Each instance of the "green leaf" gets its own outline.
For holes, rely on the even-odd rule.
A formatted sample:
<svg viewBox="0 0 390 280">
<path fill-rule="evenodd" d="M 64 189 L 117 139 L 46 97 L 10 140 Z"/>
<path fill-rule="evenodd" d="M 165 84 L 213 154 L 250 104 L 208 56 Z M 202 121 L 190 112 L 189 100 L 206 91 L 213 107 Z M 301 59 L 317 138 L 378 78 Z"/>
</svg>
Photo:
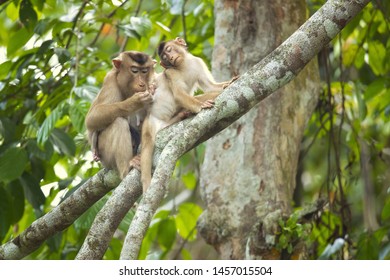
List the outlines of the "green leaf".
<svg viewBox="0 0 390 280">
<path fill-rule="evenodd" d="M 191 241 L 195 239 L 196 235 L 196 224 L 199 217 L 202 212 L 202 210 L 197 204 L 191 203 L 184 203 L 179 206 L 178 213 L 175 218 L 176 224 L 176 225 L 178 232 L 182 238 L 187 239 Z"/>
<path fill-rule="evenodd" d="M 379 41 L 374 41 L 369 44 L 368 43 L 369 63 L 369 64 L 375 75 L 380 75 L 385 74 L 385 66 L 386 50 L 383 44 Z"/>
<path fill-rule="evenodd" d="M 10 73 L 11 69 L 13 65 L 12 61 L 7 61 L 1 64 L 0 65 L 0 80 L 1 80 L 7 77 Z"/>
<path fill-rule="evenodd" d="M 94 220 L 97 214 L 102 208 L 107 201 L 108 198 L 105 196 L 98 201 L 84 213 L 77 219 L 74 223 L 75 228 L 79 230 L 87 230 L 91 227 Z"/>
<path fill-rule="evenodd" d="M 170 213 L 170 211 L 166 210 L 160 210 L 159 212 L 155 214 L 154 219 L 154 220 L 161 219 L 161 220 L 163 219 L 167 219 L 169 217 Z"/>
<path fill-rule="evenodd" d="M 350 66 L 353 64 L 357 54 L 358 50 L 358 46 L 356 44 L 352 44 L 347 46 L 349 47 L 345 49 L 347 50 L 343 50 L 343 61 L 344 65 L 349 66 Z"/>
<path fill-rule="evenodd" d="M 6 10 L 7 17 L 13 21 L 16 21 L 18 18 L 18 10 L 16 2 L 17 1 L 13 2 L 13 1 L 8 4 Z"/>
<path fill-rule="evenodd" d="M 15 134 L 16 126 L 14 122 L 13 122 L 8 118 L 0 118 L 0 135 L 2 136 L 4 143 L 9 143 L 13 141 Z"/>
<path fill-rule="evenodd" d="M 39 145 L 43 145 L 48 139 L 50 134 L 55 127 L 56 122 L 61 119 L 64 115 L 65 113 L 65 109 L 67 109 L 68 104 L 64 102 L 58 105 L 44 121 L 38 131 L 37 136 L 38 143 Z"/>
<path fill-rule="evenodd" d="M 52 132 L 50 136 L 50 139 L 54 146 L 58 148 L 60 152 L 65 154 L 66 155 L 70 156 L 74 156 L 76 151 L 76 146 L 73 139 L 67 134 L 63 131 L 59 129 L 55 128 Z"/>
<path fill-rule="evenodd" d="M 174 243 L 176 238 L 176 226 L 175 221 L 171 218 L 160 221 L 158 227 L 158 232 L 157 239 L 159 244 L 162 248 L 162 249 L 166 251 L 170 249 Z"/>
<path fill-rule="evenodd" d="M 95 98 L 97 95 L 99 91 L 99 88 L 95 86 L 89 85 L 85 85 L 78 87 L 74 88 L 74 91 L 77 96 L 87 101 L 92 102 Z"/>
<path fill-rule="evenodd" d="M 85 127 L 84 120 L 89 108 L 89 104 L 83 100 L 79 102 L 75 102 L 69 109 L 69 116 L 73 125 L 79 133 L 84 133 L 85 131 Z"/>
<path fill-rule="evenodd" d="M 23 187 L 25 195 L 27 199 L 33 207 L 35 209 L 40 211 L 41 207 L 45 202 L 45 198 L 38 180 L 32 175 L 28 173 L 25 172 L 19 179 L 21 184 Z"/>
<path fill-rule="evenodd" d="M 52 155 L 53 151 L 53 149 L 50 144 L 49 142 L 46 142 L 43 149 L 41 149 L 38 145 L 36 140 L 34 139 L 29 139 L 26 146 L 29 154 L 38 158 L 42 160 L 44 160 L 48 161 Z"/>
<path fill-rule="evenodd" d="M 9 40 L 9 42 L 7 46 L 7 56 L 11 56 L 12 55 L 18 50 L 25 46 L 28 41 L 29 41 L 33 34 L 33 32 L 30 32 L 26 29 L 23 28 L 12 34 Z"/>
<path fill-rule="evenodd" d="M 385 90 L 386 86 L 386 80 L 383 78 L 377 78 L 379 79 L 375 79 L 372 83 L 368 85 L 364 94 L 364 97 L 365 101 L 372 100 L 370 99 L 374 98 L 380 94 Z"/>
<path fill-rule="evenodd" d="M 388 220 L 390 217 L 390 201 L 388 201 L 384 206 L 382 210 L 381 217 L 382 221 Z"/>
<path fill-rule="evenodd" d="M 37 20 L 37 15 L 33 7 L 33 6 L 29 0 L 22 0 L 20 4 L 19 15 L 20 21 L 24 24 L 25 28 L 31 31 L 33 30 L 36 24 Z"/>
<path fill-rule="evenodd" d="M 19 180 L 15 180 L 6 186 L 7 191 L 8 190 L 11 209 L 12 209 L 12 213 L 11 224 L 14 224 L 18 222 L 22 217 L 24 212 L 25 204 L 25 197 L 23 189 L 23 186 L 21 185 Z"/>
<path fill-rule="evenodd" d="M 186 187 L 187 188 L 191 190 L 192 190 L 196 187 L 197 181 L 195 176 L 194 173 L 188 173 L 182 176 L 182 180 Z"/>
<path fill-rule="evenodd" d="M 55 42 L 52 40 L 46 40 L 48 41 L 44 41 L 39 48 L 38 52 L 37 50 L 37 55 L 44 55 L 48 53 L 46 52 L 50 49 L 51 45 Z"/>
<path fill-rule="evenodd" d="M 356 258 L 360 260 L 373 260 L 378 259 L 379 255 L 379 250 L 380 248 L 378 240 L 372 235 L 368 233 L 363 233 L 361 236 L 357 246 L 357 249 Z"/>
<path fill-rule="evenodd" d="M 367 107 L 366 103 L 363 99 L 363 96 L 361 90 L 357 90 L 355 95 L 358 103 L 359 114 L 359 118 L 361 121 L 365 119 L 367 115 Z"/>
<path fill-rule="evenodd" d="M 0 244 L 1 242 L 5 236 L 11 224 L 10 217 L 11 217 L 10 212 L 11 207 L 11 203 L 9 199 L 9 195 L 7 191 L 1 186 L 0 187 Z"/>
<path fill-rule="evenodd" d="M 27 154 L 25 150 L 17 147 L 11 147 L 4 152 L 0 157 L 0 181 L 5 182 L 9 182 L 18 178 L 23 172 L 28 162 Z"/>
<path fill-rule="evenodd" d="M 54 51 L 57 56 L 60 63 L 63 64 L 69 61 L 71 57 L 71 55 L 69 51 L 67 49 L 63 48 L 54 48 Z"/>
<path fill-rule="evenodd" d="M 150 20 L 146 17 L 131 17 L 130 20 L 131 25 L 133 30 L 141 37 L 143 37 L 147 35 L 150 31 L 152 29 L 152 25 Z"/>
<path fill-rule="evenodd" d="M 285 249 L 287 247 L 288 243 L 288 242 L 287 238 L 285 234 L 281 234 L 279 237 L 279 238 L 278 242 L 280 247 L 283 249 Z"/>
<path fill-rule="evenodd" d="M 191 254 L 187 249 L 183 248 L 181 251 L 181 253 L 183 260 L 192 260 L 192 258 Z"/>
<path fill-rule="evenodd" d="M 359 48 L 357 52 L 356 57 L 354 61 L 354 65 L 359 69 L 362 68 L 365 63 L 364 58 L 366 53 L 364 49 L 365 48 Z"/>
</svg>

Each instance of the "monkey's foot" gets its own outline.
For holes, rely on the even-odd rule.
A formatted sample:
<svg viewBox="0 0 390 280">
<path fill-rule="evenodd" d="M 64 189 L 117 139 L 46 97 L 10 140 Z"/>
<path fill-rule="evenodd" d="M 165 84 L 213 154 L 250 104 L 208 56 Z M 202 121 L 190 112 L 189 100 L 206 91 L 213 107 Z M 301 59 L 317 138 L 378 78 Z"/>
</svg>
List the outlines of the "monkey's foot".
<svg viewBox="0 0 390 280">
<path fill-rule="evenodd" d="M 130 168 L 129 168 L 130 170 L 134 168 L 138 170 L 139 171 L 141 171 L 141 167 L 140 162 L 141 164 L 141 159 L 140 155 L 138 155 L 134 157 L 130 160 L 129 164 Z"/>
<path fill-rule="evenodd" d="M 202 109 L 209 108 L 215 107 L 214 106 L 214 101 L 212 100 L 207 100 L 203 102 L 201 106 Z"/>
<path fill-rule="evenodd" d="M 178 117 L 182 120 L 187 118 L 192 115 L 192 112 L 188 110 L 183 110 L 185 111 L 182 111 L 178 113 Z"/>
<path fill-rule="evenodd" d="M 93 160 L 97 162 L 101 161 L 100 160 L 100 155 L 99 157 L 98 153 L 94 152 L 93 155 Z"/>
<path fill-rule="evenodd" d="M 237 75 L 235 76 L 228 82 L 227 82 L 223 85 L 223 89 L 227 88 L 229 86 L 241 76 Z"/>
</svg>

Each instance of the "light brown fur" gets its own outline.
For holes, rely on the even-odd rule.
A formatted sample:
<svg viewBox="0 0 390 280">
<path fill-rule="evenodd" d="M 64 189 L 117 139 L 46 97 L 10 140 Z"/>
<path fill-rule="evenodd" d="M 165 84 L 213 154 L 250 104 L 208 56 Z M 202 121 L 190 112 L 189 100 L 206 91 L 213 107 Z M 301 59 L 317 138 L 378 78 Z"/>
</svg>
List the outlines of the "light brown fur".
<svg viewBox="0 0 390 280">
<path fill-rule="evenodd" d="M 139 122 L 139 118 L 153 100 L 151 92 L 149 88 L 154 78 L 154 70 L 155 62 L 147 55 L 139 52 L 132 51 L 121 53 L 117 58 L 113 59 L 113 69 L 106 76 L 104 80 L 103 85 L 98 95 L 91 105 L 85 121 L 88 132 L 88 137 L 95 155 L 99 157 L 104 167 L 117 170 L 121 178 L 124 178 L 132 167 L 133 151 L 133 140 L 130 133 L 129 125 L 136 127 Z"/>
<path fill-rule="evenodd" d="M 206 65 L 202 59 L 191 54 L 187 50 L 185 41 L 179 37 L 175 39 L 159 45 L 160 64 L 165 68 L 164 72 L 156 76 L 156 90 L 154 96 L 154 101 L 144 122 L 142 129 L 141 171 L 141 177 L 144 193 L 149 186 L 151 181 L 151 173 L 155 140 L 155 136 L 159 130 L 182 119 L 184 114 L 179 112 L 185 110 L 194 113 L 199 113 L 202 109 L 212 107 L 215 99 L 225 87 L 229 85 L 232 81 L 217 83 L 212 76 Z M 196 96 L 193 94 L 197 88 L 203 89 L 204 94 Z"/>
</svg>

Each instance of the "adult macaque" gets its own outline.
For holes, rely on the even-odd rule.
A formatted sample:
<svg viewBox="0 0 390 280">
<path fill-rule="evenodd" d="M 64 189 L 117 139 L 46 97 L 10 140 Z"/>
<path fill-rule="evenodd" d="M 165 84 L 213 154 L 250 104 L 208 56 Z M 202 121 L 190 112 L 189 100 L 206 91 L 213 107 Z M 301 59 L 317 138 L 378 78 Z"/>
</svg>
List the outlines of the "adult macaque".
<svg viewBox="0 0 390 280">
<path fill-rule="evenodd" d="M 191 54 L 187 50 L 186 42 L 180 38 L 175 38 L 177 39 L 161 43 L 158 48 L 158 53 L 161 60 L 160 64 L 165 68 L 163 73 L 156 76 L 156 90 L 154 96 L 154 101 L 144 122 L 142 129 L 141 171 L 141 177 L 144 193 L 149 186 L 151 181 L 152 158 L 154 150 L 155 138 L 158 131 L 167 126 L 182 119 L 184 114 L 178 112 L 185 110 L 194 113 L 198 113 L 201 109 L 213 107 L 214 100 L 221 92 L 226 87 L 234 80 L 220 83 L 215 82 L 210 72 L 202 59 Z M 204 94 L 193 96 L 196 88 L 203 90 Z"/>
<path fill-rule="evenodd" d="M 105 77 L 102 88 L 90 108 L 85 121 L 88 132 L 88 137 L 91 144 L 95 159 L 100 159 L 104 167 L 117 170 L 122 180 L 137 161 L 132 161 L 139 143 L 139 135 L 140 125 L 137 133 L 137 124 L 145 109 L 153 100 L 152 93 L 154 89 L 151 85 L 154 78 L 154 67 L 156 62 L 149 56 L 143 53 L 134 51 L 121 52 L 118 57 L 112 60 L 113 64 L 113 68 Z"/>
</svg>

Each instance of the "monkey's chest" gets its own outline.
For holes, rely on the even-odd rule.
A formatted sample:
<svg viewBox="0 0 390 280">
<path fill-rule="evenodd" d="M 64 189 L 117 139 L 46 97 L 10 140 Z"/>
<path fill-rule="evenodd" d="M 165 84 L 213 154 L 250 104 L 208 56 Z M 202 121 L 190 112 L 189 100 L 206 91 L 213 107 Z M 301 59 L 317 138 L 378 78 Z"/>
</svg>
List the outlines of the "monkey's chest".
<svg viewBox="0 0 390 280">
<path fill-rule="evenodd" d="M 167 122 L 175 115 L 179 108 L 174 99 L 173 96 L 170 91 L 163 88 L 159 89 L 157 89 L 154 96 L 154 100 L 153 104 L 151 108 L 151 115 L 162 121 Z"/>
</svg>

